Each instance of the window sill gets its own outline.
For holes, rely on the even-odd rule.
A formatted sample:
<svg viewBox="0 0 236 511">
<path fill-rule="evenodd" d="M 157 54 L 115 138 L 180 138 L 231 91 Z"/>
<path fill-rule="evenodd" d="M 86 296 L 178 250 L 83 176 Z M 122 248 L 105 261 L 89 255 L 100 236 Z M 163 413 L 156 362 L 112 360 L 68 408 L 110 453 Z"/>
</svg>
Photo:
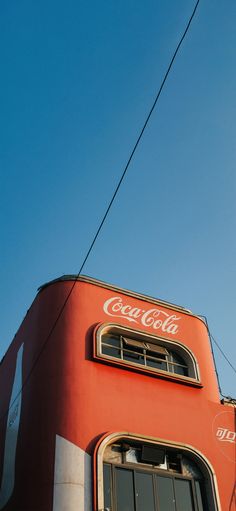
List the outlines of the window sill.
<svg viewBox="0 0 236 511">
<path fill-rule="evenodd" d="M 177 383 L 186 385 L 198 388 L 204 388 L 201 382 L 194 379 L 190 377 L 172 374 L 164 371 L 163 370 L 147 369 L 135 363 L 125 361 L 113 358 L 107 355 L 100 355 L 95 353 L 93 358 L 97 361 L 109 365 L 116 366 L 124 370 L 129 370 L 143 374 L 149 376 L 170 381 Z"/>
</svg>

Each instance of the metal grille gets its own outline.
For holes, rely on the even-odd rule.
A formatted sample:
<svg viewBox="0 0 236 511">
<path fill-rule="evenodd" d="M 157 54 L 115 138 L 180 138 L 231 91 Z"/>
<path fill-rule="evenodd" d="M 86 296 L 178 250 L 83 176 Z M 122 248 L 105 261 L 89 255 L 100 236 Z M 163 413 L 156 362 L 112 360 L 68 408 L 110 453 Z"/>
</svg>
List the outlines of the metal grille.
<svg viewBox="0 0 236 511">
<path fill-rule="evenodd" d="M 176 352 L 167 349 L 163 346 L 146 341 L 139 340 L 132 338 L 123 337 L 122 335 L 116 335 L 111 333 L 107 333 L 102 336 L 101 345 L 102 354 L 103 354 L 112 358 L 116 358 L 122 360 L 126 363 L 135 364 L 150 368 L 176 374 L 188 376 L 188 367 L 183 359 Z"/>
</svg>

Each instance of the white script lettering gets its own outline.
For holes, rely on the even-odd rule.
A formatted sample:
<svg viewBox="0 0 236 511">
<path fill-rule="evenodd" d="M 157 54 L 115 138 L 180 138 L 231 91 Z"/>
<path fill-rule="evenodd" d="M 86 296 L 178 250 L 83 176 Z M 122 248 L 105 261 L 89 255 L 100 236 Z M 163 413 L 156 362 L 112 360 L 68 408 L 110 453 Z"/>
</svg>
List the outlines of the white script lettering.
<svg viewBox="0 0 236 511">
<path fill-rule="evenodd" d="M 218 440 L 226 442 L 235 443 L 236 443 L 236 432 L 231 431 L 225 428 L 219 427 L 217 430 L 216 437 L 217 435 Z"/>
<path fill-rule="evenodd" d="M 121 317 L 119 318 L 125 317 L 128 321 L 137 323 L 139 322 L 143 325 L 147 327 L 151 327 L 155 330 L 159 329 L 167 333 L 175 335 L 178 331 L 178 324 L 175 324 L 181 319 L 174 314 L 169 314 L 161 310 L 154 308 L 147 310 L 134 307 L 128 304 L 124 304 L 121 297 L 116 296 L 107 300 L 103 305 L 103 309 L 106 314 L 110 316 Z"/>
</svg>

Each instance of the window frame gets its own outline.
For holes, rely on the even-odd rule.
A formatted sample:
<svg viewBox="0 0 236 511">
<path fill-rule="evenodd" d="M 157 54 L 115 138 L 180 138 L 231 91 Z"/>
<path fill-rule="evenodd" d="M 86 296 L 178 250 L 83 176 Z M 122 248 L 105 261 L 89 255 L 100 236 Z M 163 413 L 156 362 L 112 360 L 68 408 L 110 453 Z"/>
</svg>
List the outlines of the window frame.
<svg viewBox="0 0 236 511">
<path fill-rule="evenodd" d="M 97 326 L 94 332 L 94 358 L 104 362 L 124 368 L 131 369 L 147 374 L 194 386 L 201 387 L 203 386 L 200 379 L 200 375 L 199 366 L 196 358 L 190 349 L 177 340 L 156 336 L 155 335 L 114 323 L 102 323 Z M 182 358 L 185 363 L 189 373 L 188 376 L 151 366 L 142 364 L 135 361 L 127 360 L 110 355 L 102 353 L 102 337 L 110 332 L 115 335 L 121 336 L 125 339 L 129 338 L 140 342 L 154 344 L 167 350 L 170 355 L 174 353 Z M 168 363 L 173 364 L 170 360 Z"/>
<path fill-rule="evenodd" d="M 204 486 L 207 499 L 208 511 L 220 511 L 221 509 L 216 475 L 211 464 L 203 454 L 190 445 L 163 440 L 163 439 L 139 435 L 128 432 L 118 432 L 104 435 L 96 445 L 94 453 L 94 484 L 95 510 L 100 511 L 105 511 L 104 504 L 104 491 L 103 468 L 104 464 L 111 465 L 113 464 L 104 459 L 104 454 L 107 447 L 118 442 L 132 442 L 150 444 L 163 448 L 174 450 L 191 459 L 197 464 L 201 472 L 205 482 Z M 114 461 L 113 465 L 118 467 L 134 470 L 140 470 L 147 473 L 155 473 L 156 475 L 184 480 L 190 480 L 194 479 L 189 476 L 175 472 L 171 473 L 162 469 L 151 467 L 150 469 L 140 463 L 140 467 L 135 463 L 121 464 Z M 196 505 L 194 494 L 197 490 L 195 485 L 193 496 L 195 507 Z M 200 481 L 197 477 L 193 481 Z"/>
<path fill-rule="evenodd" d="M 141 465 L 140 468 L 138 465 L 130 463 L 125 464 L 111 463 L 104 461 L 103 466 L 106 465 L 110 467 L 111 479 L 111 501 L 114 503 L 117 497 L 116 484 L 116 468 L 124 470 L 132 471 L 134 483 L 135 485 L 136 473 L 143 473 L 152 475 L 153 491 L 153 495 L 155 504 L 157 511 L 159 508 L 158 500 L 157 480 L 158 476 L 163 477 L 172 481 L 174 494 L 176 493 L 176 480 L 188 481 L 190 483 L 191 491 L 191 495 L 192 503 L 194 507 L 193 511 L 198 511 L 197 489 L 195 482 L 197 481 L 200 483 L 199 479 L 188 476 L 178 473 L 167 471 L 162 470 L 157 468 L 156 469 Z M 134 489 L 134 500 L 136 503 L 135 487 Z M 112 509 L 116 508 L 116 506 L 112 506 Z"/>
</svg>

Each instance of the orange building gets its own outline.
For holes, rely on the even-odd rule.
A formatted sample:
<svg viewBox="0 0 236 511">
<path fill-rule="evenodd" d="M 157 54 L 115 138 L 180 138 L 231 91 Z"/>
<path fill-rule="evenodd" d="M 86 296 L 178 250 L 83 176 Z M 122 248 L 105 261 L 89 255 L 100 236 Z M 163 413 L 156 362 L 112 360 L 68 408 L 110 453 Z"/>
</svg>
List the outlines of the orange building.
<svg viewBox="0 0 236 511">
<path fill-rule="evenodd" d="M 0 365 L 0 510 L 11 511 L 236 511 L 235 481 L 236 461 L 235 404 L 221 403 L 207 327 L 204 321 L 184 308 L 103 283 L 90 278 L 68 276 L 52 281 L 41 288 Z"/>
</svg>

